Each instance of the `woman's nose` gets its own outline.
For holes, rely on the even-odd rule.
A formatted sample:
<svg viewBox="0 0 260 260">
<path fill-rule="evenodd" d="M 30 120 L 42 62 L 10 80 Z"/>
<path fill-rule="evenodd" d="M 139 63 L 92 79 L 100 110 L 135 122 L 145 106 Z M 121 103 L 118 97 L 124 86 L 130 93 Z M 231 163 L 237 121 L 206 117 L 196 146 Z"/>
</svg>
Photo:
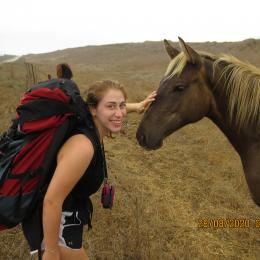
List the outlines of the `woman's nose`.
<svg viewBox="0 0 260 260">
<path fill-rule="evenodd" d="M 118 108 L 115 110 L 115 116 L 119 117 L 123 117 L 124 113 L 123 113 L 122 109 Z"/>
</svg>

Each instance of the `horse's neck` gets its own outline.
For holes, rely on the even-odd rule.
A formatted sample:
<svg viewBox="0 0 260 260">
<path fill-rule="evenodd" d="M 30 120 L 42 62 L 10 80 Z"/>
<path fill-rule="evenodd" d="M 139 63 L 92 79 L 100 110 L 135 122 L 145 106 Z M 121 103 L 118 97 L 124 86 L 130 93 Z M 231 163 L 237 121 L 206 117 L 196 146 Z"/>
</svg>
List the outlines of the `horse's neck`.
<svg viewBox="0 0 260 260">
<path fill-rule="evenodd" d="M 257 127 L 255 130 L 245 129 L 240 130 L 235 126 L 229 124 L 228 115 L 228 100 L 227 96 L 223 95 L 223 92 L 220 93 L 219 89 L 214 86 L 214 81 L 212 81 L 212 91 L 213 95 L 212 108 L 208 116 L 220 129 L 223 132 L 240 156 L 243 166 L 246 178 L 253 197 L 256 203 L 260 205 L 260 144 L 260 136 L 259 129 L 257 132 Z M 226 84 L 222 81 L 220 78 L 219 84 Z"/>
<path fill-rule="evenodd" d="M 239 131 L 236 127 L 229 124 L 225 112 L 223 114 L 222 112 L 218 110 L 217 113 L 212 112 L 209 116 L 209 117 L 218 127 L 224 134 L 228 139 L 235 149 L 239 154 L 242 160 L 248 156 L 245 154 L 247 151 L 251 151 L 251 147 L 255 145 L 258 141 L 259 145 L 258 149 L 260 153 L 260 137 L 255 135 L 249 131 L 248 136 L 243 130 Z M 221 105 L 223 105 L 224 101 L 221 101 Z M 253 148 L 256 149 L 257 147 Z"/>
<path fill-rule="evenodd" d="M 239 129 L 235 123 L 230 123 L 228 107 L 229 106 L 228 101 L 228 96 L 223 89 L 225 89 L 225 84 L 227 84 L 225 77 L 221 76 L 222 71 L 225 67 L 225 65 L 222 67 L 219 66 L 215 68 L 214 77 L 213 76 L 213 62 L 209 60 L 206 64 L 206 68 L 208 72 L 210 85 L 211 86 L 212 98 L 211 109 L 209 112 L 208 116 L 221 130 L 227 137 L 237 151 L 241 155 L 246 147 L 252 146 L 250 144 L 260 140 L 260 133 L 255 130 L 254 128 L 249 126 L 244 129 Z M 215 85 L 218 84 L 218 86 Z"/>
<path fill-rule="evenodd" d="M 260 206 L 260 141 L 255 140 L 257 141 L 255 142 L 247 143 L 247 146 L 240 153 L 241 160 L 242 162 L 245 175 L 249 188 L 251 192 L 251 195 L 253 199 L 258 206 Z"/>
<path fill-rule="evenodd" d="M 246 136 L 245 134 L 241 134 L 235 131 L 235 130 L 228 126 L 227 122 L 225 122 L 225 117 L 220 114 L 214 117 L 209 116 L 211 119 L 220 129 L 225 135 L 238 153 L 241 159 L 246 179 L 253 199 L 258 206 L 260 206 L 260 147 L 260 135 L 252 135 Z"/>
</svg>

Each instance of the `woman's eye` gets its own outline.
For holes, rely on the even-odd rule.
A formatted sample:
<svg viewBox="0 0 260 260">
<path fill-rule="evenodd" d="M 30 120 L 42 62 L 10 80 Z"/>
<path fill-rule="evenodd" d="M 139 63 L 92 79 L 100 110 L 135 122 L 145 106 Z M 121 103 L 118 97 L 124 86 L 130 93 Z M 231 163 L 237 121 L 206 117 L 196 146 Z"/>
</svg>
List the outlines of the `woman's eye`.
<svg viewBox="0 0 260 260">
<path fill-rule="evenodd" d="M 114 105 L 108 105 L 107 107 L 110 109 L 114 109 Z"/>
<path fill-rule="evenodd" d="M 126 104 L 124 103 L 125 104 L 121 104 L 120 107 L 122 109 L 126 108 Z"/>
</svg>

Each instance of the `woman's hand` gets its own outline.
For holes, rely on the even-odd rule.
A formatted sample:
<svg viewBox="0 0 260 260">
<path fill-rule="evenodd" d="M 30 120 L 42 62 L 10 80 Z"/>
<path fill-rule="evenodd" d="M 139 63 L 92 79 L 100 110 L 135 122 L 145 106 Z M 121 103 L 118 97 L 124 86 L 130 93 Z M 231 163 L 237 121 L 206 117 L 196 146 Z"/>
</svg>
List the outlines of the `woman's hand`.
<svg viewBox="0 0 260 260">
<path fill-rule="evenodd" d="M 157 94 L 157 93 L 158 92 L 154 91 L 148 95 L 144 100 L 138 103 L 137 108 L 137 113 L 141 114 L 142 113 L 143 113 L 145 109 L 149 107 L 150 104 L 154 101 Z"/>
<path fill-rule="evenodd" d="M 143 113 L 146 108 L 154 101 L 157 94 L 156 91 L 154 91 L 148 95 L 144 100 L 138 103 L 128 103 L 126 104 L 126 108 L 128 113 L 132 112 L 136 112 L 140 114 Z"/>
</svg>

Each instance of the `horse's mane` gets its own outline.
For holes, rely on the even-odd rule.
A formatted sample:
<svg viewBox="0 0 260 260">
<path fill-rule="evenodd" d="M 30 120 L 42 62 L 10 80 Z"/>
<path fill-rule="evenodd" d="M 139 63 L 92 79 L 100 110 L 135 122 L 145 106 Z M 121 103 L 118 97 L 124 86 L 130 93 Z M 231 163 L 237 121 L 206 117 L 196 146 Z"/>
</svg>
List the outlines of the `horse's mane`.
<svg viewBox="0 0 260 260">
<path fill-rule="evenodd" d="M 232 56 L 223 54 L 215 61 L 213 67 L 215 68 L 222 62 L 226 62 L 227 64 L 224 68 L 219 79 L 224 78 L 226 79 L 226 85 L 217 84 L 217 88 L 225 88 L 225 91 L 228 97 L 228 107 L 230 123 L 234 122 L 238 128 L 248 125 L 250 123 L 256 123 L 258 127 L 260 123 L 260 70 L 254 66 L 248 63 L 243 62 L 236 58 Z"/>
<path fill-rule="evenodd" d="M 230 55 L 223 54 L 217 57 L 217 56 L 208 53 L 198 52 L 204 58 L 209 59 L 213 62 L 214 74 L 216 77 L 215 70 L 222 62 L 226 63 L 226 65 L 222 71 L 219 80 L 225 78 L 225 84 L 216 84 L 216 87 L 224 91 L 228 98 L 228 114 L 230 123 L 235 124 L 239 128 L 252 124 L 260 125 L 260 69 L 248 63 L 240 61 L 240 60 Z M 170 78 L 176 75 L 179 76 L 187 63 L 187 59 L 184 53 L 182 52 L 174 58 L 169 64 L 165 74 L 165 78 Z"/>
</svg>

